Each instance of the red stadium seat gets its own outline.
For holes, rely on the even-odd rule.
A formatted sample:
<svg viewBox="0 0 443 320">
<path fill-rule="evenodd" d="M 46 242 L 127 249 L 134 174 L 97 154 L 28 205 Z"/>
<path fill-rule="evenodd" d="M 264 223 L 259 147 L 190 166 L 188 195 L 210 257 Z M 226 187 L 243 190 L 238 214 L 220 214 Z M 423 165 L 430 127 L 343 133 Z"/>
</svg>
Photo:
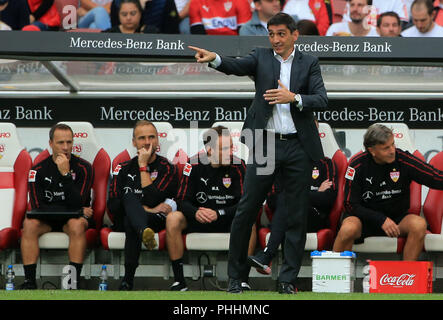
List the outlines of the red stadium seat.
<svg viewBox="0 0 443 320">
<path fill-rule="evenodd" d="M 0 201 L 2 204 L 2 211 L 0 217 L 0 250 L 12 248 L 17 246 L 22 223 L 27 207 L 27 189 L 28 175 L 32 164 L 32 160 L 28 152 L 22 147 L 18 137 L 15 125 L 11 123 L 0 123 Z"/>
<path fill-rule="evenodd" d="M 404 237 L 394 238 L 381 236 L 379 237 L 366 237 L 363 244 L 355 244 L 353 247 L 353 251 L 358 252 L 393 253 L 402 254 L 406 239 Z M 406 124 L 402 123 L 379 123 L 393 129 L 395 144 L 397 148 L 407 151 L 424 161 L 426 161 L 424 157 L 416 148 L 409 130 Z M 414 181 L 410 185 L 410 206 L 409 213 L 420 215 L 421 211 L 422 197 L 422 186 Z M 358 153 L 349 160 L 351 161 Z"/>
<path fill-rule="evenodd" d="M 89 248 L 97 246 L 99 242 L 99 230 L 101 229 L 106 206 L 106 201 L 108 182 L 110 170 L 110 159 L 107 153 L 98 143 L 92 125 L 88 122 L 63 122 L 71 127 L 74 133 L 73 155 L 78 156 L 91 163 L 94 171 L 94 179 L 92 189 L 93 196 L 92 199 L 92 207 L 94 212 L 93 217 L 97 228 L 88 229 L 86 233 L 87 243 Z M 67 249 L 69 244 L 69 238 L 64 232 L 52 232 L 42 235 L 39 239 L 39 247 L 45 249 Z M 40 162 L 50 156 L 52 151 L 47 148 L 35 158 L 34 165 Z"/>
<path fill-rule="evenodd" d="M 330 227 L 328 228 L 322 229 L 315 233 L 307 233 L 307 237 L 305 245 L 305 250 L 309 251 L 316 250 L 324 250 L 331 249 L 333 244 L 334 238 L 337 232 L 337 227 L 343 208 L 344 192 L 344 178 L 347 166 L 347 161 L 346 157 L 339 147 L 336 141 L 331 127 L 326 123 L 319 123 L 319 133 L 323 149 L 325 156 L 331 159 L 337 167 L 338 175 L 338 190 L 337 197 L 331 210 L 329 217 Z M 270 228 L 261 228 L 258 233 L 259 244 L 264 248 L 268 241 L 270 234 Z M 264 211 L 269 218 L 273 215 L 269 213 L 270 209 L 265 204 Z"/>
<path fill-rule="evenodd" d="M 441 190 L 429 189 L 426 199 L 423 206 L 423 213 L 430 227 L 431 233 L 426 235 L 425 240 L 425 250 L 429 252 L 432 251 L 443 251 L 443 236 L 442 232 L 443 212 L 443 191 Z M 441 151 L 431 159 L 429 163 L 439 170 L 443 170 L 443 151 Z"/>
</svg>

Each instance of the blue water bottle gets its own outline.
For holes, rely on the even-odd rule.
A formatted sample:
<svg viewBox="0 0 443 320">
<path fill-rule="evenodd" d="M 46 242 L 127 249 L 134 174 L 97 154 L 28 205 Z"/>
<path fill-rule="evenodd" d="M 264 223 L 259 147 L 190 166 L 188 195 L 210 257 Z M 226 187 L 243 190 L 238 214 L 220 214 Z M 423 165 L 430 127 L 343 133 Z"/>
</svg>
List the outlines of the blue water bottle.
<svg viewBox="0 0 443 320">
<path fill-rule="evenodd" d="M 108 277 L 107 272 L 107 268 L 104 264 L 102 267 L 102 269 L 100 274 L 100 278 L 99 291 L 107 291 L 108 287 L 107 280 Z"/>
<path fill-rule="evenodd" d="M 8 267 L 6 275 L 6 284 L 5 289 L 8 291 L 15 290 L 14 283 L 15 274 L 13 270 L 13 266 L 12 265 L 8 265 Z"/>
</svg>

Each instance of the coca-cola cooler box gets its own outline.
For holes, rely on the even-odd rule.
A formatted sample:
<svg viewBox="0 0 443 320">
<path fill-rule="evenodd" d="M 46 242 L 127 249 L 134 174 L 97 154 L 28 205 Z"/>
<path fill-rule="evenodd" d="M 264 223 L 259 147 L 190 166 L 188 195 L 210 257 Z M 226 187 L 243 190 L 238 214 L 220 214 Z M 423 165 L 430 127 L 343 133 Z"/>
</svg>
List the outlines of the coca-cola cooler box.
<svg viewBox="0 0 443 320">
<path fill-rule="evenodd" d="M 369 293 L 432 293 L 433 263 L 428 261 L 369 261 Z"/>
</svg>

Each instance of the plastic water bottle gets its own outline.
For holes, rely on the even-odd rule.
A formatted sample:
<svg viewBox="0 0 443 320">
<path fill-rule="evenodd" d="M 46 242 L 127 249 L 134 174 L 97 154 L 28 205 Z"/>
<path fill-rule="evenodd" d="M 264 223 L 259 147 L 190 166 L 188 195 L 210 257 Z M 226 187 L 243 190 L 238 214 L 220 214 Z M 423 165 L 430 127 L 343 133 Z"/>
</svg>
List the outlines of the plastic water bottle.
<svg viewBox="0 0 443 320">
<path fill-rule="evenodd" d="M 365 265 L 362 270 L 364 275 L 362 282 L 363 292 L 364 293 L 369 293 L 370 285 L 369 281 L 370 281 L 369 269 L 369 265 Z"/>
<path fill-rule="evenodd" d="M 100 279 L 99 290 L 102 291 L 107 291 L 108 287 L 107 280 L 108 277 L 107 272 L 107 268 L 104 264 L 102 267 L 102 269 L 100 275 Z"/>
<path fill-rule="evenodd" d="M 10 291 L 15 289 L 14 282 L 15 274 L 13 270 L 13 266 L 12 265 L 8 265 L 8 267 L 6 275 L 6 280 L 7 278 L 5 289 L 8 291 Z"/>
</svg>

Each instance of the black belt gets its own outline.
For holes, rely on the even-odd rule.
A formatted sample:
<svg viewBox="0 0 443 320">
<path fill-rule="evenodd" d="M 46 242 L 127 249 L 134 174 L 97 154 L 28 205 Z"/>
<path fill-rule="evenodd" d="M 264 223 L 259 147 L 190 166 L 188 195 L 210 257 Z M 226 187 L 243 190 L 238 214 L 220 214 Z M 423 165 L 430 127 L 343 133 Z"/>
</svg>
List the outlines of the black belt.
<svg viewBox="0 0 443 320">
<path fill-rule="evenodd" d="M 275 139 L 280 140 L 289 140 L 293 139 L 298 138 L 298 133 L 295 133 L 285 134 L 273 132 L 274 136 L 275 134 Z"/>
</svg>

